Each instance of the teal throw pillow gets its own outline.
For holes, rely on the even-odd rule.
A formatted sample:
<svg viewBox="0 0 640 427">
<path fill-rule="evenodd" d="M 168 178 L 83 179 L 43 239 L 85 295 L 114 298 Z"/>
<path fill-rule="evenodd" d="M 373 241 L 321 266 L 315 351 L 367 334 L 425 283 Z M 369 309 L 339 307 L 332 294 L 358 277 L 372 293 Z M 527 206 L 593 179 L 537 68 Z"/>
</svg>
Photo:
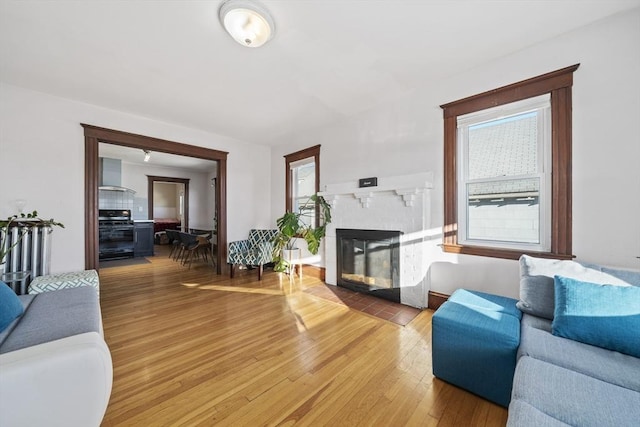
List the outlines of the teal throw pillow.
<svg viewBox="0 0 640 427">
<path fill-rule="evenodd" d="M 20 300 L 14 292 L 8 285 L 1 281 L 0 282 L 0 332 L 4 331 L 12 322 L 15 319 L 22 315 L 23 311 L 23 306 Z"/>
<path fill-rule="evenodd" d="M 575 261 L 537 258 L 522 254 L 519 261 L 520 267 L 520 296 L 517 306 L 522 312 L 551 320 L 553 319 L 555 302 L 554 295 L 554 276 L 560 276 L 592 283 L 626 286 L 634 283 L 625 281 L 625 277 L 619 277 L 615 274 L 616 270 L 603 271 L 604 268 L 594 264 L 584 265 Z"/>
<path fill-rule="evenodd" d="M 552 331 L 554 335 L 638 357 L 640 357 L 640 287 L 632 286 L 617 286 L 596 284 L 559 276 L 554 276 L 555 292 L 555 310 L 552 325 Z"/>
</svg>

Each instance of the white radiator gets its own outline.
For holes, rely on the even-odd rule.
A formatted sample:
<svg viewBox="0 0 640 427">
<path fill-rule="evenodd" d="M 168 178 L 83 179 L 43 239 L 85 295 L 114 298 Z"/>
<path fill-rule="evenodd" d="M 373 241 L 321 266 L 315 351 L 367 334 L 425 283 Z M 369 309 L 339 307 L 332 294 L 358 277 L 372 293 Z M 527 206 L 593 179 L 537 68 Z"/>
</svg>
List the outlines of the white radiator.
<svg viewBox="0 0 640 427">
<path fill-rule="evenodd" d="M 0 241 L 5 241 L 6 249 L 12 245 L 23 235 L 18 244 L 7 254 L 4 273 L 27 271 L 31 273 L 27 281 L 26 285 L 35 277 L 49 274 L 50 265 L 51 241 L 52 227 L 36 223 L 22 222 L 11 226 L 7 229 L 8 239 L 0 239 Z"/>
</svg>

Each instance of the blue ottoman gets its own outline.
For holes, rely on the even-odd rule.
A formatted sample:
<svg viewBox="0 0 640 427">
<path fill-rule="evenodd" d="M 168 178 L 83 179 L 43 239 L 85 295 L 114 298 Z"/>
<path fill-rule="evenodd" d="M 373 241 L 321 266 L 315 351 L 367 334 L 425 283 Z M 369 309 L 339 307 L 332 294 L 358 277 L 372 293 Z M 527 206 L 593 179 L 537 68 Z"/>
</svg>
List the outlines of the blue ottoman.
<svg viewBox="0 0 640 427">
<path fill-rule="evenodd" d="M 509 405 L 516 361 L 516 355 L 520 340 L 520 321 L 522 314 L 516 307 L 516 300 L 510 298 L 474 291 L 459 289 L 434 313 L 432 320 L 432 358 L 433 374 L 437 377 L 505 407 Z"/>
</svg>

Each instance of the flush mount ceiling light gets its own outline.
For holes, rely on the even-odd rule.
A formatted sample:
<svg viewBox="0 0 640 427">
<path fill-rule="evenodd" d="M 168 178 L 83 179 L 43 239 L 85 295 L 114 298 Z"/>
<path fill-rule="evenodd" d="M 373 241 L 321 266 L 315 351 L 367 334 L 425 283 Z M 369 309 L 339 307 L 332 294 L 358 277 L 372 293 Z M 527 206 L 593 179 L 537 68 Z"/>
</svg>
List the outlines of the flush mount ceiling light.
<svg viewBox="0 0 640 427">
<path fill-rule="evenodd" d="M 142 150 L 144 151 L 144 162 L 148 162 L 150 159 L 150 151 L 146 150 Z"/>
<path fill-rule="evenodd" d="M 253 1 L 249 0 L 227 0 L 221 6 L 219 10 L 219 18 L 222 25 L 232 38 L 242 45 L 248 47 L 257 47 L 261 46 L 271 39 L 275 32 L 275 25 L 273 20 L 267 9 Z"/>
</svg>

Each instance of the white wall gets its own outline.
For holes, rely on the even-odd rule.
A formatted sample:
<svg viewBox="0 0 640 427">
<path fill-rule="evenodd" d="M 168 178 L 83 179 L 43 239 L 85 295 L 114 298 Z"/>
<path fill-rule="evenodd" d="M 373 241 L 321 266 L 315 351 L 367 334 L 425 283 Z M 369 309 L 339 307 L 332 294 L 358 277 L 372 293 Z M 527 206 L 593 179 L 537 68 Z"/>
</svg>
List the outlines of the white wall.
<svg viewBox="0 0 640 427">
<path fill-rule="evenodd" d="M 175 214 L 177 203 L 178 198 L 177 193 L 177 183 L 172 183 L 158 182 L 153 185 L 153 195 L 154 207 L 165 207 L 173 209 L 173 214 L 172 218 L 175 218 Z"/>
<path fill-rule="evenodd" d="M 518 265 L 516 261 L 445 254 L 435 245 L 441 243 L 443 220 L 443 135 L 442 112 L 439 105 L 575 64 L 582 64 L 574 75 L 573 100 L 573 252 L 579 260 L 638 269 L 640 263 L 640 193 L 640 8 L 588 26 L 491 62 L 482 67 L 462 72 L 443 81 L 428 82 L 390 105 L 379 106 L 340 124 L 286 137 L 289 143 L 272 150 L 272 219 L 280 216 L 284 209 L 284 154 L 321 143 L 321 190 L 327 183 L 346 182 L 372 176 L 381 177 L 433 171 L 435 176 L 432 197 L 432 263 L 429 275 L 431 289 L 446 293 L 464 287 L 516 297 L 518 293 Z"/>
<path fill-rule="evenodd" d="M 15 201 L 22 198 L 28 202 L 25 211 L 36 209 L 46 218 L 53 218 L 64 223 L 65 229 L 54 229 L 51 267 L 52 273 L 84 269 L 84 136 L 82 123 L 190 144 L 229 152 L 227 168 L 228 182 L 227 200 L 228 240 L 245 238 L 250 228 L 270 226 L 270 215 L 265 206 L 270 206 L 270 164 L 263 160 L 269 157 L 270 149 L 215 134 L 56 97 L 0 83 L 0 168 L 3 183 L 0 187 L 0 218 L 16 213 Z"/>
<path fill-rule="evenodd" d="M 143 208 L 148 204 L 148 179 L 146 175 L 189 179 L 189 226 L 212 224 L 208 217 L 209 205 L 212 201 L 209 193 L 211 189 L 208 179 L 209 173 L 177 168 L 158 166 L 151 164 L 136 164 L 122 161 L 122 185 L 136 191 L 136 204 L 141 204 Z M 174 208 L 173 215 L 169 215 L 167 210 L 167 215 L 162 214 L 162 210 L 154 211 L 155 218 L 178 218 L 178 213 L 176 209 L 178 202 L 177 193 L 171 201 Z M 137 219 L 138 211 L 134 208 L 133 216 Z M 175 185 L 174 192 L 178 191 Z"/>
</svg>

